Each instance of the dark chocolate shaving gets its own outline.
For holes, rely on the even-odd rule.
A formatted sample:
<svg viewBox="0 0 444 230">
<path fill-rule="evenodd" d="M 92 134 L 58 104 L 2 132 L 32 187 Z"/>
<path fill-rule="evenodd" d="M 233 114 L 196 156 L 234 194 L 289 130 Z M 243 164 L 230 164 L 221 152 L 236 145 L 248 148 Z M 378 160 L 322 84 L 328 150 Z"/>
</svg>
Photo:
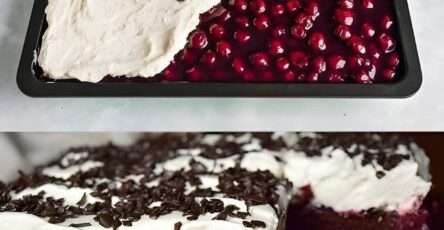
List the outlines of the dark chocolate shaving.
<svg viewBox="0 0 444 230">
<path fill-rule="evenodd" d="M 91 223 L 74 223 L 69 225 L 70 227 L 79 228 L 92 226 Z"/>
<path fill-rule="evenodd" d="M 260 228 L 265 228 L 266 226 L 266 224 L 264 222 L 256 220 L 251 220 L 253 221 L 243 221 L 243 225 L 248 228 L 255 228 L 253 229 Z"/>
</svg>

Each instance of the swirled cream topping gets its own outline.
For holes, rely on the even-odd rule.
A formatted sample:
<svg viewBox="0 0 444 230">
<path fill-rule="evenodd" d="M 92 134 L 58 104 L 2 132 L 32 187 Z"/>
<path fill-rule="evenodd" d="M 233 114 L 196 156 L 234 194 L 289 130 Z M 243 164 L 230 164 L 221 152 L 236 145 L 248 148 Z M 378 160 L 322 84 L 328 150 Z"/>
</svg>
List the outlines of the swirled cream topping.
<svg viewBox="0 0 444 230">
<path fill-rule="evenodd" d="M 185 47 L 189 33 L 193 31 L 199 22 L 199 15 L 208 10 L 220 2 L 219 0 L 188 0 L 184 1 L 172 0 L 73 0 L 66 1 L 49 0 L 46 11 L 48 27 L 43 37 L 42 45 L 38 59 L 39 64 L 50 78 L 57 79 L 77 79 L 81 81 L 98 82 L 106 76 L 151 77 L 161 72 L 172 61 L 175 54 Z"/>
</svg>

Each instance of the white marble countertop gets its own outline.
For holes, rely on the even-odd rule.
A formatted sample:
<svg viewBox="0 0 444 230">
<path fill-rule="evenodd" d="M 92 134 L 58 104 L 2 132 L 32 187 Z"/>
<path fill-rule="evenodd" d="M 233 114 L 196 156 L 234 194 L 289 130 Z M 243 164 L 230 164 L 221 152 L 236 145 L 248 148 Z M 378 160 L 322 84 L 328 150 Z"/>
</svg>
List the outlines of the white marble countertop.
<svg viewBox="0 0 444 230">
<path fill-rule="evenodd" d="M 420 92 L 408 99 L 229 99 L 188 99 L 131 98 L 97 99 L 40 99 L 30 98 L 22 94 L 16 86 L 16 71 L 33 0 L 0 0 L 0 130 L 12 131 L 191 131 L 278 130 L 311 131 L 444 131 L 444 77 L 439 66 L 444 63 L 444 5 L 443 0 L 409 0 L 423 70 L 424 82 Z"/>
</svg>

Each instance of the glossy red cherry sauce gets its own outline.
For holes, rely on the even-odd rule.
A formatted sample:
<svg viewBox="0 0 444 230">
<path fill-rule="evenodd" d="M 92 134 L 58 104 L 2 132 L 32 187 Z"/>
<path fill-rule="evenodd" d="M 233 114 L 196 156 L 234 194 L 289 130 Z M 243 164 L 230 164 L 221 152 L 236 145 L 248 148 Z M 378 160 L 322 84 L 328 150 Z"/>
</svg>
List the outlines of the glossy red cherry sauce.
<svg viewBox="0 0 444 230">
<path fill-rule="evenodd" d="M 176 56 L 174 62 L 161 74 L 161 78 L 166 81 L 219 82 L 279 82 L 342 83 L 376 83 L 396 81 L 400 77 L 399 70 L 400 60 L 397 30 L 393 0 L 223 0 L 221 4 L 202 15 L 197 30 L 190 34 L 188 46 Z"/>
</svg>

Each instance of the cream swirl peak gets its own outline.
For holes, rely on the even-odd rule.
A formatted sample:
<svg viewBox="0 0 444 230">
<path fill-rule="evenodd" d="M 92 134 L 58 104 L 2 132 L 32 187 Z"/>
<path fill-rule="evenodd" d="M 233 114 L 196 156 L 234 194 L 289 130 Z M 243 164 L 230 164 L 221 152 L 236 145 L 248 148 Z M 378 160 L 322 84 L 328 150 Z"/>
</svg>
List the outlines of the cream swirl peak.
<svg viewBox="0 0 444 230">
<path fill-rule="evenodd" d="M 194 30 L 199 22 L 199 15 L 220 2 L 219 0 L 189 0 L 185 1 L 171 0 L 146 0 L 142 1 L 102 0 L 73 0 L 67 1 L 49 0 L 46 12 L 47 16 L 48 28 L 44 35 L 38 61 L 43 70 L 53 79 L 77 79 L 81 81 L 98 82 L 106 76 L 151 77 L 159 73 L 168 66 L 178 52 L 186 46 L 188 34 Z"/>
</svg>

